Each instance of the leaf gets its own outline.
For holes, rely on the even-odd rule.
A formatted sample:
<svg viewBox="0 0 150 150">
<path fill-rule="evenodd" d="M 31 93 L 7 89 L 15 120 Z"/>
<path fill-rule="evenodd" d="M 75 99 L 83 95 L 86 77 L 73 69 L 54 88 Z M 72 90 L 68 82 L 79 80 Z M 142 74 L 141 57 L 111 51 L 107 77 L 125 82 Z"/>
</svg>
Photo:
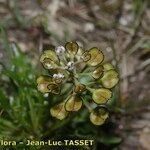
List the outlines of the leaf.
<svg viewBox="0 0 150 150">
<path fill-rule="evenodd" d="M 4 26 L 1 24 L 0 25 L 0 29 L 1 33 L 0 31 L 1 35 L 3 42 L 2 40 L 4 48 L 9 55 L 9 57 L 12 56 L 11 47 L 10 47 L 8 39 L 6 33 Z"/>
<path fill-rule="evenodd" d="M 93 81 L 93 77 L 92 77 L 89 75 L 83 75 L 79 76 L 79 82 L 84 85 L 86 85 L 90 82 Z"/>
<path fill-rule="evenodd" d="M 2 127 L 7 129 L 8 131 L 9 129 L 12 130 L 10 129 L 16 130 L 17 127 L 11 122 L 7 120 L 0 117 L 0 128 L 2 128 Z"/>
<path fill-rule="evenodd" d="M 34 131 L 37 132 L 38 132 L 38 128 L 39 124 L 38 119 L 39 116 L 37 116 L 36 109 L 34 105 L 35 105 L 35 103 L 33 99 L 29 97 L 27 97 L 28 99 L 29 109 L 30 111 L 29 112 L 30 116 Z M 40 110 L 39 109 L 39 111 L 40 111 Z"/>
<path fill-rule="evenodd" d="M 122 141 L 122 138 L 120 137 L 115 136 L 107 134 L 108 135 L 102 135 L 100 139 L 100 142 L 106 144 L 104 145 L 118 144 Z"/>
<path fill-rule="evenodd" d="M 103 66 L 100 66 L 98 67 L 93 71 L 92 76 L 93 78 L 98 79 L 103 76 L 104 69 Z"/>
<path fill-rule="evenodd" d="M 5 109 L 9 109 L 9 102 L 6 96 L 2 90 L 1 88 L 0 90 L 0 108 Z"/>
</svg>

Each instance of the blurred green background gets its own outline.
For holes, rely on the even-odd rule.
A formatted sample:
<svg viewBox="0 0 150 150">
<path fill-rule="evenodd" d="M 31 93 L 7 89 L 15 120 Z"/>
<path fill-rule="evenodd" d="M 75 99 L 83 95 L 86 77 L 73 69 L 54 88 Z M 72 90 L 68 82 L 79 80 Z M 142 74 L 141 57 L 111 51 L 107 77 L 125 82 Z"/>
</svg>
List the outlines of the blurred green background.
<svg viewBox="0 0 150 150">
<path fill-rule="evenodd" d="M 132 150 L 136 149 L 149 150 L 150 120 L 150 83 L 150 64 L 150 10 L 149 8 L 150 4 L 148 0 L 81 0 L 0 0 L 0 139 L 22 141 L 28 139 L 40 140 L 53 139 L 94 139 L 94 145 L 91 147 L 65 147 L 62 149 L 112 150 Z M 120 77 L 120 81 L 114 90 L 114 95 L 110 106 L 111 110 L 111 118 L 102 126 L 98 127 L 91 124 L 86 112 L 80 112 L 78 115 L 74 114 L 74 116 L 63 121 L 56 120 L 50 116 L 49 109 L 51 105 L 51 96 L 46 97 L 36 90 L 36 78 L 44 71 L 39 61 L 39 57 L 43 49 L 47 49 L 53 45 L 55 46 L 62 45 L 67 41 L 76 41 L 86 48 L 97 46 L 104 52 L 106 58 L 105 62 L 110 62 L 115 66 L 119 73 Z M 50 147 L 32 147 L 27 147 L 24 145 L 19 145 L 15 147 L 5 147 L 1 145 L 0 149 L 43 149 L 54 149 Z M 61 148 L 55 147 L 56 150 Z"/>
</svg>

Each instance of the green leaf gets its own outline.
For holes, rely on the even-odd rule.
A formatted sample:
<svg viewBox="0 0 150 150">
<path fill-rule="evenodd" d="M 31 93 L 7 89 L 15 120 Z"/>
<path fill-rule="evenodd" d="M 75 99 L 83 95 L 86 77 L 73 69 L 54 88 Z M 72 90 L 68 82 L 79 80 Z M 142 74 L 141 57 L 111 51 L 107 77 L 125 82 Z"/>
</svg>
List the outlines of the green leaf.
<svg viewBox="0 0 150 150">
<path fill-rule="evenodd" d="M 108 135 L 102 135 L 99 141 L 104 144 L 107 145 L 115 144 L 119 144 L 122 140 L 122 138 L 120 137 L 115 136 L 107 134 Z"/>
<path fill-rule="evenodd" d="M 84 85 L 86 85 L 90 82 L 93 81 L 93 77 L 92 77 L 89 75 L 83 75 L 79 76 L 79 82 Z"/>
<path fill-rule="evenodd" d="M 5 94 L 4 93 L 4 92 L 1 88 L 0 91 L 0 108 L 5 109 L 9 109 L 9 102 Z"/>
<path fill-rule="evenodd" d="M 7 120 L 2 118 L 1 116 L 0 118 L 0 128 L 4 128 L 8 130 L 10 129 L 10 130 L 14 129 L 12 130 L 16 130 L 17 127 L 11 122 Z"/>
</svg>

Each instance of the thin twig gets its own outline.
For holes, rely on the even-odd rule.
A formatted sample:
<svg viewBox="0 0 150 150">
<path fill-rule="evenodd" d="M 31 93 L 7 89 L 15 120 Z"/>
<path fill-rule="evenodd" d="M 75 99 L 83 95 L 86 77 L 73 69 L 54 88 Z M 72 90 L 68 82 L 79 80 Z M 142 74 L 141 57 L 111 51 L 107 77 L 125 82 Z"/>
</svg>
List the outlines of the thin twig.
<svg viewBox="0 0 150 150">
<path fill-rule="evenodd" d="M 129 78 L 136 75 L 137 74 L 142 71 L 143 71 L 144 68 L 150 65 L 150 59 L 149 59 L 145 61 L 136 69 L 135 70 L 133 73 L 127 74 L 120 79 L 123 80 L 127 78 Z"/>
<path fill-rule="evenodd" d="M 133 53 L 137 50 L 138 50 L 139 47 L 147 40 L 149 39 L 147 38 L 141 38 L 141 40 L 140 38 L 138 42 L 136 42 L 136 44 L 131 47 L 127 52 L 127 56 L 131 55 Z"/>
<path fill-rule="evenodd" d="M 141 9 L 140 9 L 138 14 L 136 18 L 135 17 L 135 22 L 133 30 L 127 40 L 125 45 L 124 46 L 123 51 L 128 51 L 128 50 L 132 44 L 133 41 L 135 36 L 136 36 L 138 30 L 140 26 L 141 20 L 142 17 L 147 3 L 145 1 L 144 3 L 141 7 Z"/>
</svg>

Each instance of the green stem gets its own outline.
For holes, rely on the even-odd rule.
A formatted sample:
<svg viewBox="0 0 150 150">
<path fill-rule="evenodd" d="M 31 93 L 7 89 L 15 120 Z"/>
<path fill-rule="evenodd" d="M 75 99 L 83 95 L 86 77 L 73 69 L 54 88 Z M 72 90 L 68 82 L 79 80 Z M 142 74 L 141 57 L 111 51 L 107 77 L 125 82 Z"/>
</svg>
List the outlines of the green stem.
<svg viewBox="0 0 150 150">
<path fill-rule="evenodd" d="M 88 85 L 95 84 L 95 82 L 90 82 L 85 85 Z"/>
<path fill-rule="evenodd" d="M 89 75 L 89 72 L 84 72 L 82 73 L 78 73 L 78 75 Z"/>
<path fill-rule="evenodd" d="M 90 113 L 92 111 L 92 107 L 90 105 L 86 100 L 82 98 L 84 104 L 89 111 Z"/>
<path fill-rule="evenodd" d="M 42 139 L 44 139 L 48 138 L 52 135 L 54 135 L 54 132 L 65 126 L 72 120 L 73 120 L 73 118 L 77 115 L 75 114 L 66 119 L 62 121 L 58 121 L 52 125 L 50 129 L 43 135 Z"/>
<path fill-rule="evenodd" d="M 86 89 L 90 91 L 92 93 L 93 93 L 95 89 L 89 88 L 91 87 L 86 86 Z"/>
</svg>

